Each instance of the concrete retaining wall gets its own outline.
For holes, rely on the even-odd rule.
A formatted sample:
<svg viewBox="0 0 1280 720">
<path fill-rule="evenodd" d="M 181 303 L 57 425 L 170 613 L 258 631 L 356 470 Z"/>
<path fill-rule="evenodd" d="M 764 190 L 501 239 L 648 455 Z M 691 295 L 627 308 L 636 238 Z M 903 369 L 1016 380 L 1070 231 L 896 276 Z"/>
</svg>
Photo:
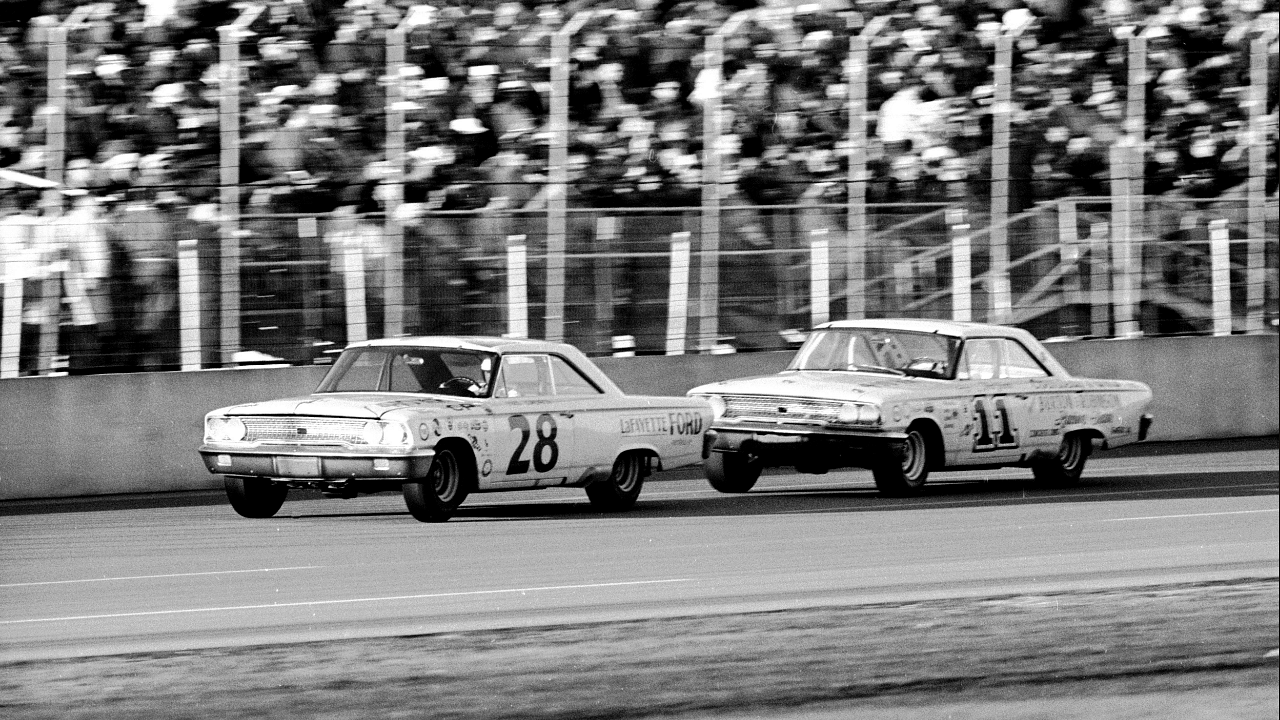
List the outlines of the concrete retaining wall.
<svg viewBox="0 0 1280 720">
<path fill-rule="evenodd" d="M 202 435 L 202 416 L 209 410 L 224 405 L 311 392 L 326 371 L 319 366 L 0 380 L 0 499 L 39 498 L 218 488 L 222 480 L 207 473 L 195 452 Z M 1156 422 L 1151 440 L 1172 440 L 1273 435 L 1280 431 L 1279 336 L 1198 337 L 1056 343 L 1050 349 L 1074 375 L 1138 379 L 1153 387 Z M 739 355 L 603 358 L 598 363 L 626 392 L 677 396 L 692 387 L 713 380 L 776 372 L 788 362 L 792 353 L 756 353 Z"/>
</svg>

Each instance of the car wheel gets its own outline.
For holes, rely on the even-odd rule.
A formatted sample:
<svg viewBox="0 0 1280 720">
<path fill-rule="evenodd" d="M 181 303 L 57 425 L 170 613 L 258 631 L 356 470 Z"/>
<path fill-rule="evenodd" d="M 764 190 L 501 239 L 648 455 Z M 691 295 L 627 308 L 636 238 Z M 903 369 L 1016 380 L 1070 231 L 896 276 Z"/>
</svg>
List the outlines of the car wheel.
<svg viewBox="0 0 1280 720">
<path fill-rule="evenodd" d="M 439 449 L 436 454 L 426 477 L 421 482 L 407 482 L 402 485 L 402 493 L 407 507 L 414 518 L 422 522 L 443 522 L 448 520 L 467 495 L 462 462 L 452 449 Z"/>
<path fill-rule="evenodd" d="M 1078 483 L 1092 448 L 1092 441 L 1082 433 L 1072 433 L 1064 437 L 1057 454 L 1054 458 L 1035 462 L 1032 466 L 1033 473 L 1037 481 L 1053 487 L 1067 487 Z"/>
<path fill-rule="evenodd" d="M 704 472 L 711 486 L 722 493 L 746 493 L 756 484 L 764 466 L 757 457 L 743 452 L 712 452 L 704 464 Z"/>
<path fill-rule="evenodd" d="M 618 457 L 608 478 L 586 486 L 585 490 L 592 505 L 599 509 L 607 511 L 620 511 L 632 508 L 640 495 L 646 473 L 646 461 L 644 456 L 638 453 L 627 453 Z"/>
<path fill-rule="evenodd" d="M 232 507 L 241 516 L 249 518 L 268 518 L 274 516 L 280 509 L 288 493 L 288 487 L 263 478 L 232 476 L 226 476 L 224 483 L 226 493 Z"/>
<path fill-rule="evenodd" d="M 874 480 L 882 495 L 897 497 L 904 497 L 916 495 L 921 491 L 927 479 L 930 467 L 929 444 L 921 427 L 912 426 L 908 431 L 906 440 L 903 444 L 899 453 L 886 453 L 884 458 L 872 468 Z"/>
</svg>

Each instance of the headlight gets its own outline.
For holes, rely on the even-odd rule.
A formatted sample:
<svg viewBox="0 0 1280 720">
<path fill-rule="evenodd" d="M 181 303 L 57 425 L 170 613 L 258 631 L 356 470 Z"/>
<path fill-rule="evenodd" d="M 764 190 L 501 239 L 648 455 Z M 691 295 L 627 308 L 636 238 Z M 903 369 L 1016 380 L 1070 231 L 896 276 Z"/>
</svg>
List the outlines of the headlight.
<svg viewBox="0 0 1280 720">
<path fill-rule="evenodd" d="M 225 428 L 226 439 L 232 441 L 241 441 L 246 437 L 247 433 L 246 427 L 243 421 L 237 418 L 227 418 Z"/>
<path fill-rule="evenodd" d="M 411 435 L 407 426 L 402 423 L 392 422 L 367 421 L 362 429 L 362 438 L 367 445 L 393 446 L 403 446 L 411 443 Z"/>
<path fill-rule="evenodd" d="M 727 405 L 723 397 L 714 395 L 706 397 L 709 403 L 713 414 L 713 421 L 722 417 L 725 413 L 727 409 Z"/>
<path fill-rule="evenodd" d="M 383 444 L 400 446 L 409 444 L 411 438 L 409 430 L 407 426 L 401 423 L 387 423 L 384 427 L 382 438 Z"/>
<path fill-rule="evenodd" d="M 863 405 L 861 413 L 861 422 L 865 424 L 878 425 L 882 422 L 882 416 L 879 407 L 874 405 Z"/>
<path fill-rule="evenodd" d="M 219 442 L 238 441 L 243 440 L 247 434 L 244 422 L 237 418 L 212 417 L 207 420 L 206 427 L 206 438 L 211 441 Z"/>
<path fill-rule="evenodd" d="M 837 421 L 843 424 L 875 425 L 880 423 L 881 415 L 878 406 L 858 403 L 844 403 L 837 414 Z"/>
<path fill-rule="evenodd" d="M 218 417 L 209 417 L 206 422 L 206 428 L 205 435 L 206 441 L 212 441 L 221 440 L 222 430 L 225 423 L 225 419 Z"/>
</svg>

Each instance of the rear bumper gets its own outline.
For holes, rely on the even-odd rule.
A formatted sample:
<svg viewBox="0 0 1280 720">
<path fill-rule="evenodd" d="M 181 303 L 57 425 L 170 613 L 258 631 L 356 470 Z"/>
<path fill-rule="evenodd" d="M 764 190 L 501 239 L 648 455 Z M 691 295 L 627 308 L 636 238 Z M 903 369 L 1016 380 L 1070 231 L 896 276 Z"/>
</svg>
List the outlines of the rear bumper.
<svg viewBox="0 0 1280 720">
<path fill-rule="evenodd" d="M 405 480 L 426 477 L 434 457 L 434 451 L 425 451 L 410 455 L 353 455 L 218 451 L 202 448 L 199 452 L 208 471 L 217 474 L 299 480 Z"/>
</svg>

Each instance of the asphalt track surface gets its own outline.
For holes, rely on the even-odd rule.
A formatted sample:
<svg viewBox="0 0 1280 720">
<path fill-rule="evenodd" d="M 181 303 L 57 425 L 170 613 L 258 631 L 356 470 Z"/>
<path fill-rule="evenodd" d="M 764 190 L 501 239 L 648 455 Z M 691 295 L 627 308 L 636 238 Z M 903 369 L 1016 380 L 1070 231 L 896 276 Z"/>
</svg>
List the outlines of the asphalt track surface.
<svg viewBox="0 0 1280 720">
<path fill-rule="evenodd" d="M 0 662 L 70 657 L 692 616 L 920 600 L 1276 577 L 1280 574 L 1280 455 L 1275 438 L 1173 445 L 1094 454 L 1080 487 L 1063 490 L 1038 489 L 1024 469 L 934 475 L 921 498 L 879 498 L 866 471 L 834 472 L 824 476 L 770 473 L 747 495 L 721 495 L 691 472 L 661 474 L 647 485 L 635 510 L 617 515 L 594 512 L 580 489 L 473 495 L 448 524 L 422 524 L 411 519 L 397 494 L 336 501 L 309 494 L 290 498 L 276 519 L 248 520 L 235 515 L 217 493 L 0 503 Z"/>
</svg>

